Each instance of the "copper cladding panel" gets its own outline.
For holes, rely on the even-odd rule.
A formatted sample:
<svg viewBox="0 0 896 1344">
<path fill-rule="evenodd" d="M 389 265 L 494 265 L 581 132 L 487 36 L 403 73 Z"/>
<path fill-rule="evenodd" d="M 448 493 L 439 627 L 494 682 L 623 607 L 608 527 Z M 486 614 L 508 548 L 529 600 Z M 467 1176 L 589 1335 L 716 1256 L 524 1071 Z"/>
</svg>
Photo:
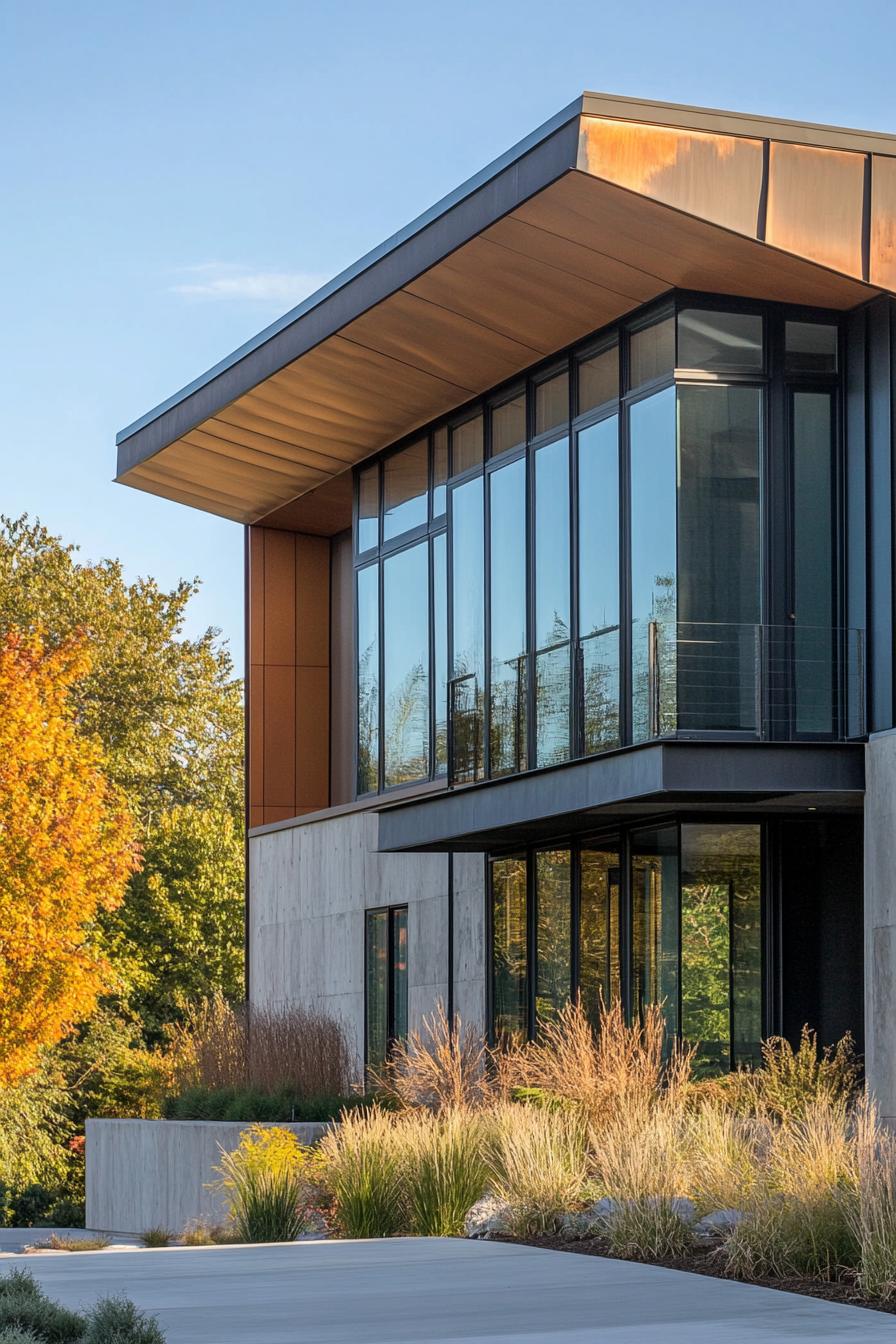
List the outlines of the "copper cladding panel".
<svg viewBox="0 0 896 1344">
<path fill-rule="evenodd" d="M 764 169 L 762 140 L 583 116 L 580 129 L 579 169 L 671 206 L 740 233 L 756 236 Z"/>
<path fill-rule="evenodd" d="M 865 155 L 772 141 L 770 148 L 770 161 L 766 241 L 771 245 L 810 259 L 839 272 L 860 278 L 862 274 L 862 235 L 863 227 Z"/>
<path fill-rule="evenodd" d="M 896 158 L 875 155 L 872 159 L 870 257 L 870 282 L 896 292 Z"/>
</svg>

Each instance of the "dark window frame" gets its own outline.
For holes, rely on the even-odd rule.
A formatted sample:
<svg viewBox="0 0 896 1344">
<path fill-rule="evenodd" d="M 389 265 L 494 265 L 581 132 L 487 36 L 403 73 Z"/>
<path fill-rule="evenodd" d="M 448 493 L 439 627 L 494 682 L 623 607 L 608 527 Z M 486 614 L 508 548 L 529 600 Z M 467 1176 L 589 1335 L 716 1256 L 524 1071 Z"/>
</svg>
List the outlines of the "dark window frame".
<svg viewBox="0 0 896 1344">
<path fill-rule="evenodd" d="M 633 966 L 634 951 L 632 934 L 633 900 L 631 869 L 633 838 L 640 832 L 666 828 L 675 830 L 679 898 L 677 963 L 677 1037 L 681 1040 L 681 910 L 680 906 L 682 827 L 691 824 L 759 827 L 761 986 L 761 1031 L 764 1038 L 781 1032 L 780 951 L 777 931 L 777 909 L 780 898 L 776 874 L 779 842 L 775 822 L 757 812 L 738 814 L 710 811 L 696 815 L 662 812 L 572 835 L 567 834 L 533 845 L 494 850 L 487 855 L 485 882 L 486 932 L 486 1036 L 492 1047 L 498 1044 L 495 1033 L 493 892 L 491 868 L 494 861 L 508 857 L 526 860 L 527 901 L 527 961 L 526 972 L 528 1040 L 537 1039 L 537 854 L 547 851 L 570 850 L 570 933 L 571 1001 L 579 996 L 581 984 L 579 957 L 581 925 L 581 851 L 614 848 L 619 855 L 619 954 L 622 1010 L 626 1021 L 632 1023 L 634 1006 Z"/>
<path fill-rule="evenodd" d="M 364 962 L 364 1068 L 366 1077 L 370 1071 L 369 1048 L 369 977 L 370 973 L 368 928 L 370 917 L 376 915 L 387 915 L 387 969 L 386 1028 L 384 1035 L 387 1056 L 393 1044 L 405 1037 L 395 1034 L 395 955 L 396 945 L 395 936 L 396 916 L 403 914 L 406 922 L 406 959 L 409 963 L 409 904 L 398 904 L 366 908 L 364 912 L 363 934 Z M 408 976 L 409 964 L 405 964 L 405 975 Z"/>
<path fill-rule="evenodd" d="M 782 577 L 789 563 L 788 484 L 772 466 L 789 434 L 785 411 L 789 387 L 835 386 L 835 495 L 837 628 L 842 626 L 845 603 L 844 381 L 846 370 L 844 318 L 836 311 L 683 290 L 672 290 L 549 357 L 409 434 L 354 469 L 353 550 L 355 569 L 422 539 L 447 532 L 447 588 L 449 681 L 453 657 L 452 544 L 452 489 L 470 479 L 483 476 L 525 453 L 528 459 L 526 528 L 529 554 L 527 608 L 529 614 L 527 683 L 530 703 L 534 701 L 534 485 L 533 454 L 539 447 L 566 436 L 569 449 L 571 709 L 569 760 L 579 758 L 583 739 L 578 718 L 577 652 L 579 647 L 578 574 L 579 539 L 577 438 L 579 431 L 617 411 L 619 416 L 620 742 L 625 745 L 631 742 L 631 584 L 628 564 L 631 541 L 628 408 L 669 386 L 709 383 L 759 386 L 765 389 L 760 462 L 761 604 L 763 622 L 781 624 L 789 608 L 781 600 Z M 687 308 L 760 315 L 763 320 L 764 372 L 686 370 L 677 368 L 677 322 L 675 368 L 633 390 L 627 390 L 630 334 Z M 429 446 L 428 524 L 383 543 L 383 471 L 379 471 L 380 546 L 356 552 L 360 471 L 427 435 Z M 839 372 L 783 375 L 784 321 L 813 321 L 839 326 Z M 577 415 L 577 369 L 580 361 L 614 346 L 618 347 L 618 397 Z M 490 621 L 489 492 L 484 479 L 483 537 L 485 614 L 483 705 L 483 778 L 490 778 Z M 526 389 L 527 441 L 491 457 L 491 408 L 519 395 Z M 565 370 L 568 378 L 569 420 L 534 437 L 534 390 L 537 384 Z M 451 474 L 450 430 L 481 414 L 483 418 L 483 461 L 458 475 Z M 433 517 L 434 435 L 444 427 L 448 431 L 449 455 L 445 513 Z M 421 784 L 441 778 L 435 761 L 435 679 L 431 675 L 431 726 L 430 775 Z M 527 711 L 528 771 L 535 766 L 534 704 Z M 379 621 L 381 656 L 384 642 L 382 602 Z M 432 669 L 434 637 L 431 621 L 430 664 Z M 357 721 L 354 734 L 357 780 Z M 451 739 L 450 704 L 446 708 Z"/>
</svg>

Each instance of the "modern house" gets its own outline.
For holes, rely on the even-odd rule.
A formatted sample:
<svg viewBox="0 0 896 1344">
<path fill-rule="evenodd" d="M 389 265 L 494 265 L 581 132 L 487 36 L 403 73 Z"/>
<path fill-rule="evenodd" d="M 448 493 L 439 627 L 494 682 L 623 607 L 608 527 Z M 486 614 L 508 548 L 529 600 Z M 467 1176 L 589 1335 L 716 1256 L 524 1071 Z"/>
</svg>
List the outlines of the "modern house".
<svg viewBox="0 0 896 1344">
<path fill-rule="evenodd" d="M 670 1032 L 699 1041 L 706 1066 L 724 1069 L 755 1058 L 762 1036 L 813 1025 L 826 1042 L 853 1031 L 885 1114 L 896 1116 L 896 693 L 894 681 L 894 431 L 896 427 L 896 137 L 588 93 L 219 365 L 118 435 L 119 481 L 245 524 L 248 696 L 249 995 L 257 1003 L 296 1001 L 338 1014 L 369 1064 L 438 1002 L 495 1036 L 530 1036 L 575 992 L 596 1017 L 603 999 L 620 994 L 628 1013 L 661 1001 Z"/>
</svg>

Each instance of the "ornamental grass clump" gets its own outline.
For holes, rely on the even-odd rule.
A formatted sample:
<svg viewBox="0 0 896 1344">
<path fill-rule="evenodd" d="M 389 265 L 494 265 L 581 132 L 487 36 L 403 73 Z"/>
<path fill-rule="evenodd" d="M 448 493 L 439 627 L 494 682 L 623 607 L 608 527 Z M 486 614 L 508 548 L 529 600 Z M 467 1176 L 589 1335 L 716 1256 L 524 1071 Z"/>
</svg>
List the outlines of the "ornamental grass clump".
<svg viewBox="0 0 896 1344">
<path fill-rule="evenodd" d="M 709 1099 L 683 1116 L 681 1155 L 686 1171 L 685 1184 L 701 1215 L 720 1210 L 741 1210 L 752 1201 L 763 1178 L 764 1163 L 771 1143 L 768 1121 L 735 1113 L 719 1101 Z"/>
<path fill-rule="evenodd" d="M 396 1116 L 394 1122 L 399 1139 L 405 1146 L 407 1162 L 404 1175 L 412 1232 L 422 1236 L 458 1236 L 462 1234 L 466 1212 L 482 1197 L 488 1178 L 488 1169 L 485 1153 L 487 1126 L 482 1116 L 463 1111 L 445 1111 L 435 1115 L 424 1113 L 417 1117 Z"/>
<path fill-rule="evenodd" d="M 459 1017 L 450 1022 L 440 1003 L 433 1015 L 423 1018 L 422 1030 L 412 1030 L 405 1040 L 394 1042 L 387 1063 L 374 1077 L 374 1083 L 385 1100 L 402 1108 L 424 1108 L 434 1111 L 448 1110 L 454 1112 L 477 1109 L 492 1100 L 494 1091 L 489 1052 L 479 1033 L 463 1024 Z"/>
<path fill-rule="evenodd" d="M 323 1136 L 318 1149 L 324 1185 L 332 1201 L 332 1217 L 340 1233 L 351 1238 L 375 1238 L 397 1235 L 408 1230 L 410 1223 L 405 1175 L 408 1159 L 401 1129 L 396 1123 L 396 1115 L 375 1105 L 368 1109 L 345 1112 L 340 1124 Z"/>
<path fill-rule="evenodd" d="M 605 1220 L 605 1236 L 614 1253 L 643 1260 L 677 1258 L 686 1254 L 693 1244 L 692 1218 L 696 1210 L 688 1197 L 687 1166 L 685 1158 L 685 1111 L 675 1102 L 655 1107 L 649 1116 L 636 1117 L 632 1124 L 623 1115 L 606 1127 L 594 1154 L 595 1176 L 600 1189 L 614 1202 L 614 1209 Z"/>
<path fill-rule="evenodd" d="M 232 1152 L 221 1151 L 221 1161 L 217 1168 L 220 1178 L 213 1186 L 227 1198 L 231 1222 L 239 1240 L 251 1243 L 293 1241 L 307 1228 L 307 1180 L 308 1152 L 289 1131 L 255 1125 L 243 1133 L 238 1149 Z"/>
<path fill-rule="evenodd" d="M 721 1253 L 728 1272 L 737 1277 L 752 1278 L 799 1276 L 828 1281 L 854 1276 L 859 1267 L 860 1247 L 855 1228 L 855 1207 L 858 1196 L 858 1168 L 852 1116 L 844 1101 L 817 1098 L 791 1119 L 768 1126 L 769 1146 L 763 1173 L 743 1208 L 745 1219 L 729 1234 Z"/>
<path fill-rule="evenodd" d="M 660 1102 L 684 1095 L 691 1086 L 694 1048 L 675 1041 L 667 1042 L 662 1008 L 657 1004 L 646 1007 L 642 1020 L 627 1024 L 620 1002 L 616 999 L 602 1012 L 600 1032 L 595 1031 L 580 1002 L 567 1003 L 554 1020 L 543 1023 L 538 1041 L 508 1048 L 495 1054 L 495 1072 L 506 1095 L 523 1086 L 574 1102 L 587 1118 L 596 1143 L 602 1129 L 621 1114 L 633 1121 L 650 1114 Z"/>
<path fill-rule="evenodd" d="M 852 1208 L 852 1227 L 859 1246 L 859 1262 L 858 1285 L 864 1296 L 889 1301 L 896 1295 L 896 1135 L 881 1126 L 873 1103 L 864 1103 L 857 1108 L 855 1137 L 858 1171 L 858 1196 Z"/>
<path fill-rule="evenodd" d="M 581 1203 L 588 1187 L 587 1126 L 578 1110 L 562 1110 L 517 1103 L 505 1103 L 496 1107 L 491 1117 L 491 1127 L 486 1150 L 491 1189 L 498 1199 L 509 1206 L 511 1229 L 520 1236 L 531 1236 L 552 1233 L 559 1229 L 563 1215 Z"/>
</svg>

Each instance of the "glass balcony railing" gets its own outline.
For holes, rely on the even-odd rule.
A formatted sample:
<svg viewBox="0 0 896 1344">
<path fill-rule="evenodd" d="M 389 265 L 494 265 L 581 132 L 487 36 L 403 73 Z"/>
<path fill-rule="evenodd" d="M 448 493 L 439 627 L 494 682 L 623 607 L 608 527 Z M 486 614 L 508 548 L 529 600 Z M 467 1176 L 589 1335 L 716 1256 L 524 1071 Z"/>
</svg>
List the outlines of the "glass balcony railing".
<svg viewBox="0 0 896 1344">
<path fill-rule="evenodd" d="M 857 629 L 665 621 L 633 622 L 631 652 L 631 741 L 636 744 L 664 738 L 787 741 L 848 741 L 865 736 L 865 680 L 863 632 Z M 612 626 L 581 638 L 574 649 L 567 643 L 513 660 L 511 674 L 492 688 L 489 751 L 492 777 L 593 755 L 621 746 L 619 626 Z M 449 682 L 449 779 L 452 784 L 469 783 L 486 776 L 486 696 L 477 676 L 471 672 Z"/>
</svg>

